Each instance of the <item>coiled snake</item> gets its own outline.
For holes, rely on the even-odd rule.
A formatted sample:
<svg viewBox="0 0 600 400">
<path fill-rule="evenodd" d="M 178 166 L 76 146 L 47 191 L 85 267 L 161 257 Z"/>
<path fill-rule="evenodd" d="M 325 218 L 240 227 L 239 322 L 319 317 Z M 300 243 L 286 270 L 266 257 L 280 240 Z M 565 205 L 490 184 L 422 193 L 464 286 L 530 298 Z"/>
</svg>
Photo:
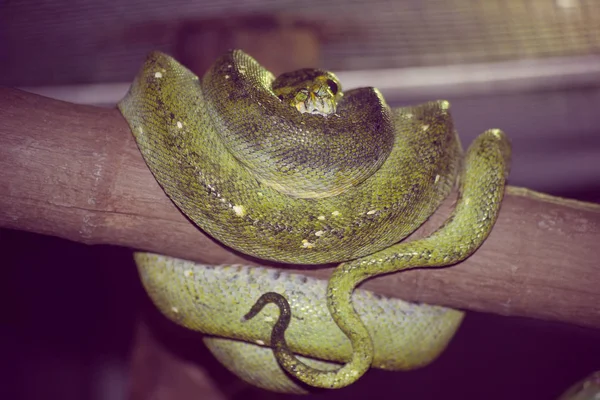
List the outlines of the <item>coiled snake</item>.
<svg viewBox="0 0 600 400">
<path fill-rule="evenodd" d="M 429 363 L 445 348 L 464 316 L 458 311 L 430 305 L 415 305 L 353 289 L 367 278 L 411 268 L 451 265 L 471 255 L 487 237 L 497 217 L 509 168 L 510 146 L 502 131 L 490 130 L 478 136 L 464 156 L 445 101 L 431 102 L 414 107 L 391 109 L 377 89 L 365 88 L 343 92 L 337 77 L 327 71 L 306 69 L 275 77 L 244 52 L 236 50 L 221 56 L 201 80 L 169 56 L 152 52 L 119 107 L 128 122 L 148 166 L 169 197 L 201 229 L 228 247 L 262 259 L 299 264 L 341 263 L 327 283 L 268 269 L 237 266 L 206 266 L 154 254 L 136 253 L 135 257 L 144 286 L 159 309 L 178 324 L 203 332 L 208 346 L 227 367 L 249 382 L 276 391 L 303 391 L 305 385 L 334 389 L 351 384 L 372 366 L 389 369 L 410 369 Z M 457 183 L 460 195 L 453 213 L 444 225 L 427 238 L 398 244 L 430 216 Z M 273 301 L 280 309 L 270 306 L 260 309 Z"/>
</svg>

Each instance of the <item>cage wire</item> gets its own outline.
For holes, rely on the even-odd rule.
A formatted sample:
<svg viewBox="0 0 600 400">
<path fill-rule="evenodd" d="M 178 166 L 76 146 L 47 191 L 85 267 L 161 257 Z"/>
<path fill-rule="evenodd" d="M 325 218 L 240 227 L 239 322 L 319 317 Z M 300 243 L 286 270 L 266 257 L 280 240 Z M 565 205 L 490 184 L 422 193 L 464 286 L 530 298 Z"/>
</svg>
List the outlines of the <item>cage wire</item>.
<svg viewBox="0 0 600 400">
<path fill-rule="evenodd" d="M 323 62 L 330 69 L 369 69 L 498 62 L 502 61 L 595 55 L 600 55 L 600 1 L 596 0 L 425 0 L 420 2 L 408 1 L 391 1 L 386 4 L 372 5 L 372 12 L 366 17 L 358 17 L 344 29 L 333 30 L 323 48 Z"/>
</svg>

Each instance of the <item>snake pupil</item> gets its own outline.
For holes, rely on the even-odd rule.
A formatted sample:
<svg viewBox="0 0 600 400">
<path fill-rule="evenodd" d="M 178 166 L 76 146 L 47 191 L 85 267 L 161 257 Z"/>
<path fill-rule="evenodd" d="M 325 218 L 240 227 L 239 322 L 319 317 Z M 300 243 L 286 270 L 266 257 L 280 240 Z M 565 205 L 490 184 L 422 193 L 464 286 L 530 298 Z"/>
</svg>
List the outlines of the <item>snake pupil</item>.
<svg viewBox="0 0 600 400">
<path fill-rule="evenodd" d="M 339 89 L 337 84 L 335 81 L 331 79 L 327 79 L 327 81 L 326 82 L 333 95 L 335 95 L 337 94 Z"/>
</svg>

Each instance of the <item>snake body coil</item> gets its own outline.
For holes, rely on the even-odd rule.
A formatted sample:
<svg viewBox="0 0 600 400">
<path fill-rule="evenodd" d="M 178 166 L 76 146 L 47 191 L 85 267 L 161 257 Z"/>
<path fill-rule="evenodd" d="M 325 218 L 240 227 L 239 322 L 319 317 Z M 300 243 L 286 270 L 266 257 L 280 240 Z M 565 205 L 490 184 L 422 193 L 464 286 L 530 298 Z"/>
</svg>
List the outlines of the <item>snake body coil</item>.
<svg viewBox="0 0 600 400">
<path fill-rule="evenodd" d="M 460 160 L 460 146 L 445 102 L 434 102 L 418 107 L 390 111 L 376 89 L 361 89 L 344 94 L 338 113 L 333 122 L 320 115 L 302 114 L 280 101 L 268 88 L 274 79 L 250 57 L 235 50 L 218 60 L 202 81 L 175 61 L 158 53 L 151 54 L 144 67 L 145 76 L 139 76 L 120 106 L 130 125 L 144 158 L 166 192 L 185 214 L 206 232 L 228 246 L 259 258 L 292 263 L 317 264 L 345 261 L 373 253 L 399 241 L 424 222 L 451 190 Z M 374 173 L 357 185 L 337 195 L 319 198 L 298 198 L 287 195 L 262 182 L 249 167 L 254 164 L 269 164 L 266 152 L 281 156 L 274 163 L 272 174 L 291 179 L 297 175 L 295 163 L 302 161 L 308 166 L 323 167 L 322 180 L 329 181 L 329 162 L 315 160 L 320 156 L 355 156 L 363 147 L 386 148 L 390 132 L 393 145 L 383 163 Z M 348 165 L 340 167 L 340 175 L 354 170 Z M 371 133 L 372 126 L 379 126 L 382 132 Z M 359 159 L 347 162 L 358 164 Z"/>
<path fill-rule="evenodd" d="M 258 278 L 245 270 L 221 268 L 214 279 L 198 279 L 206 268 L 155 255 L 137 254 L 136 258 L 145 287 L 158 307 L 177 323 L 219 338 L 210 346 L 231 369 L 256 384 L 276 390 L 289 390 L 293 386 L 274 384 L 268 379 L 248 374 L 249 366 L 239 367 L 259 345 L 273 346 L 275 358 L 288 373 L 311 386 L 333 388 L 346 386 L 360 377 L 372 364 L 386 368 L 412 368 L 427 363 L 444 348 L 463 316 L 454 310 L 412 306 L 372 298 L 355 311 L 352 298 L 353 289 L 368 277 L 414 267 L 451 265 L 469 256 L 485 239 L 495 221 L 502 198 L 511 150 L 502 132 L 490 129 L 475 141 L 464 158 L 445 100 L 391 110 L 377 89 L 365 88 L 344 92 L 333 74 L 318 70 L 303 70 L 276 78 L 242 51 L 231 51 L 219 59 L 201 80 L 167 55 L 152 52 L 119 108 L 129 123 L 145 161 L 169 197 L 200 228 L 226 245 L 255 257 L 289 263 L 316 264 L 343 262 L 330 279 L 327 290 L 311 280 L 297 284 L 298 278 L 288 277 L 282 287 L 280 276 L 268 271 Z M 397 244 L 419 226 L 436 210 L 455 184 L 460 170 L 460 197 L 455 211 L 445 225 L 427 239 Z M 269 296 L 283 311 L 290 302 L 292 318 L 310 310 L 302 319 L 306 325 L 293 318 L 289 329 L 279 328 L 268 306 L 257 319 L 239 322 L 263 292 L 279 292 L 285 297 Z M 296 358 L 294 352 L 315 358 L 347 363 L 342 368 L 313 367 Z M 383 344 L 395 335 L 403 341 L 388 354 L 401 362 L 377 361 Z M 309 92 L 289 90 L 306 82 L 331 95 L 326 101 Z M 319 306 L 326 302 L 329 312 L 314 319 L 307 317 Z M 245 341 L 243 353 L 237 353 L 238 343 L 220 343 L 231 339 Z M 311 113 L 310 96 L 321 104 L 319 113 Z M 378 326 L 395 327 L 382 336 L 374 333 Z M 328 344 L 331 337 L 342 332 L 341 345 Z M 229 321 L 218 304 L 234 313 Z M 444 315 L 437 325 L 429 317 L 433 314 Z M 398 310 L 415 310 L 398 318 Z M 405 356 L 420 348 L 418 357 Z M 329 331 L 319 331 L 318 325 L 329 326 Z"/>
</svg>

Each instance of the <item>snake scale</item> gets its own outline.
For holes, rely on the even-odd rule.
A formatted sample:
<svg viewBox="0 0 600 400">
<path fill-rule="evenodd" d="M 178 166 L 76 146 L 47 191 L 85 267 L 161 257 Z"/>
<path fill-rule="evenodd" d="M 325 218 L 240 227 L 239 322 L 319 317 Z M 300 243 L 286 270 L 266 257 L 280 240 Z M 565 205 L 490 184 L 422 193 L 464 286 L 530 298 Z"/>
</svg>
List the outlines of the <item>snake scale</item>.
<svg viewBox="0 0 600 400">
<path fill-rule="evenodd" d="M 510 162 L 510 145 L 505 135 L 497 128 L 480 134 L 464 154 L 452 122 L 448 101 L 435 101 L 412 107 L 391 109 L 377 88 L 362 88 L 343 92 L 337 76 L 324 70 L 307 69 L 274 76 L 246 53 L 236 49 L 221 56 L 201 79 L 166 54 L 151 52 L 119 108 L 129 124 L 146 163 L 168 196 L 191 221 L 222 244 L 253 257 L 293 264 L 339 263 L 328 283 L 267 268 L 202 265 L 157 254 L 135 253 L 135 258 L 144 287 L 157 307 L 174 322 L 203 333 L 207 346 L 226 367 L 253 385 L 280 392 L 303 392 L 311 387 L 338 388 L 352 384 L 372 366 L 392 370 L 413 369 L 433 361 L 446 347 L 463 318 L 462 311 L 389 299 L 355 288 L 370 277 L 416 267 L 439 267 L 453 264 L 471 255 L 487 237 L 499 212 Z M 460 193 L 455 209 L 444 225 L 426 239 L 401 242 L 430 216 L 456 185 Z"/>
</svg>

